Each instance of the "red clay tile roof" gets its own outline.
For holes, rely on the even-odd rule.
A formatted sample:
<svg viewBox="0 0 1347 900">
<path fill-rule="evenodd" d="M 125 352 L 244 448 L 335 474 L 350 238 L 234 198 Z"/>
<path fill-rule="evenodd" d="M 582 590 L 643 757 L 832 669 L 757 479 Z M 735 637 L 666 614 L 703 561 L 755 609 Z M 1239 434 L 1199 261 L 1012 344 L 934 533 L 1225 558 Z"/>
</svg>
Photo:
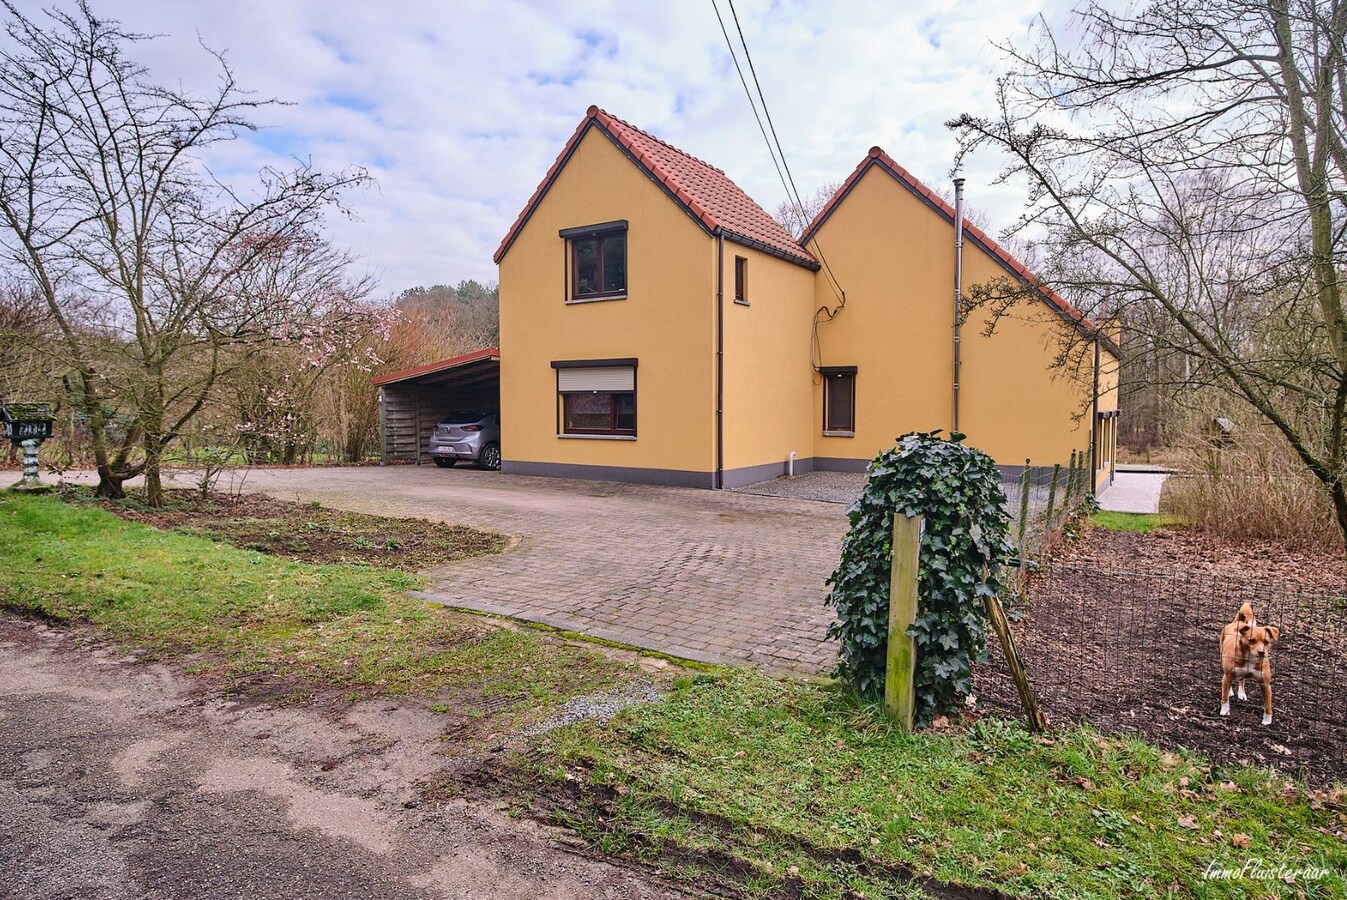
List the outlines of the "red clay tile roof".
<svg viewBox="0 0 1347 900">
<path fill-rule="evenodd" d="M 788 232 L 720 170 L 666 143 L 595 106 L 591 106 L 586 115 L 502 241 L 494 256 L 496 262 L 500 261 L 587 130 L 596 125 L 631 157 L 710 233 L 722 232 L 726 239 L 747 245 L 811 268 L 818 268 L 817 262 Z"/>
<path fill-rule="evenodd" d="M 800 243 L 806 247 L 824 223 L 853 187 L 871 166 L 879 165 L 903 185 L 953 222 L 955 211 L 946 201 L 897 163 L 879 147 L 872 147 L 867 155 L 833 196 L 814 218 L 801 236 Z M 965 234 L 990 254 L 1007 270 L 1033 284 L 1038 284 L 1037 278 L 1021 263 L 977 226 L 965 220 Z M 1054 291 L 1044 287 L 1039 292 L 1044 300 L 1066 318 L 1091 334 L 1098 332 L 1102 334 L 1097 325 Z M 1116 350 L 1111 340 L 1104 335 L 1111 349 Z"/>
<path fill-rule="evenodd" d="M 451 358 L 404 370 L 384 374 L 371 379 L 374 385 L 379 386 L 420 376 L 443 371 L 487 359 L 499 359 L 499 348 L 489 347 Z"/>
</svg>

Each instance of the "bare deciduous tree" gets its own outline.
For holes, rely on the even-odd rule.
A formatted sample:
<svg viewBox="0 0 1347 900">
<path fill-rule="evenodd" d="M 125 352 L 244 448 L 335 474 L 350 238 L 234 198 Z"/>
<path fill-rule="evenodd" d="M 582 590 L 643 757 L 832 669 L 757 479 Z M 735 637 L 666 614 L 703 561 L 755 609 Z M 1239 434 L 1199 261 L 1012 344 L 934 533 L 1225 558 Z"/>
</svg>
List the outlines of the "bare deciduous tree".
<svg viewBox="0 0 1347 900">
<path fill-rule="evenodd" d="M 779 203 L 773 216 L 792 236 L 799 238 L 810 223 L 822 210 L 837 191 L 841 188 L 841 182 L 832 181 L 823 184 L 811 194 L 803 198 L 803 209 L 790 200 Z"/>
<path fill-rule="evenodd" d="M 282 339 L 288 324 L 306 317 L 317 298 L 304 291 L 282 292 L 264 279 L 297 241 L 309 239 L 343 190 L 364 180 L 363 172 L 266 171 L 246 194 L 214 178 L 201 159 L 204 151 L 253 127 L 247 116 L 269 103 L 240 91 L 224 58 L 217 54 L 218 83 L 204 95 L 163 87 L 126 57 L 127 48 L 146 38 L 96 16 L 84 2 L 73 13 L 49 9 L 40 23 L 6 0 L 4 7 L 10 45 L 0 53 L 0 252 L 7 267 L 39 290 L 58 338 L 50 349 L 62 357 L 73 400 L 89 419 L 101 495 L 120 496 L 125 479 L 144 473 L 148 502 L 161 503 L 160 465 L 166 448 L 205 404 L 218 381 L 246 357 L 245 349 Z"/>
<path fill-rule="evenodd" d="M 1029 50 L 1008 49 L 1014 69 L 999 82 L 997 114 L 985 117 L 966 114 L 948 123 L 959 132 L 963 153 L 989 146 L 1010 159 L 1002 178 L 1024 178 L 1029 186 L 1029 207 L 1019 226 L 1041 233 L 1040 277 L 1099 317 L 1116 313 L 1163 352 L 1183 361 L 1184 378 L 1222 390 L 1274 427 L 1328 496 L 1347 542 L 1347 327 L 1339 272 L 1344 262 L 1344 205 L 1347 195 L 1347 4 L 1341 0 L 1169 0 L 1115 10 L 1092 2 L 1075 13 L 1069 51 L 1044 24 Z M 1026 293 L 1022 285 L 981 285 L 973 300 L 1011 305 Z"/>
</svg>

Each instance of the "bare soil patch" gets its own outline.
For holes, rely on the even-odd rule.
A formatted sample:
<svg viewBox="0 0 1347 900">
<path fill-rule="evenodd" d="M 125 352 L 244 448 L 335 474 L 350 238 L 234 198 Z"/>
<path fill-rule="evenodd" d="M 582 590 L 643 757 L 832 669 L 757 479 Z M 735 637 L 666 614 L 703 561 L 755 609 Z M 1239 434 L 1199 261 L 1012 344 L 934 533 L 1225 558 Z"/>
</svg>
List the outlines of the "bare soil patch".
<svg viewBox="0 0 1347 900">
<path fill-rule="evenodd" d="M 360 563 L 417 572 L 470 557 L 501 551 L 508 544 L 505 536 L 468 526 L 343 511 L 256 494 L 212 493 L 203 499 L 196 491 L 170 490 L 166 506 L 153 509 L 134 499 L 116 500 L 95 499 L 87 491 L 68 491 L 63 495 L 75 502 L 94 504 L 126 520 L 199 535 L 248 549 L 310 563 Z"/>
<path fill-rule="evenodd" d="M 1014 630 L 1039 701 L 1053 720 L 1087 722 L 1104 731 L 1136 733 L 1159 745 L 1201 751 L 1219 763 L 1265 765 L 1321 784 L 1347 779 L 1347 585 L 1347 563 L 1329 554 L 1288 550 L 1269 541 L 1232 544 L 1177 526 L 1143 534 L 1090 528 L 1029 581 L 1029 602 Z M 1263 727 L 1261 688 L 1256 680 L 1247 681 L 1247 700 L 1233 700 L 1230 716 L 1219 716 L 1221 678 L 1220 631 L 1248 601 L 1260 622 L 1277 625 L 1282 635 L 1272 650 L 1274 723 Z M 992 662 L 977 673 L 976 694 L 984 705 L 1018 714 L 1019 704 L 998 647 L 991 647 Z"/>
<path fill-rule="evenodd" d="M 1272 540 L 1245 540 L 1237 543 L 1193 529 L 1175 526 L 1157 529 L 1148 533 L 1125 532 L 1096 527 L 1088 527 L 1078 541 L 1059 549 L 1056 560 L 1081 565 L 1097 564 L 1106 567 L 1123 567 L 1140 572 L 1182 573 L 1236 581 L 1258 580 L 1285 592 L 1318 593 L 1342 593 L 1347 590 L 1347 559 L 1340 553 L 1318 549 L 1294 549 Z"/>
</svg>

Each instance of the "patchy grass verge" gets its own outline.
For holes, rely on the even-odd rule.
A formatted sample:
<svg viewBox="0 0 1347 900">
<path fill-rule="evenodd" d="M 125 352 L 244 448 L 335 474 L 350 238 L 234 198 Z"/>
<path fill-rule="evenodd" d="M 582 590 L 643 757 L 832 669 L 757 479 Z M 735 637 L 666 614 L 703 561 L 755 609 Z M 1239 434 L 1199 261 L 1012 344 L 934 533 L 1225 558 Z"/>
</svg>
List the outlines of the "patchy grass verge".
<svg viewBox="0 0 1347 900">
<path fill-rule="evenodd" d="M 166 656 L 196 655 L 190 662 L 194 673 L 220 675 L 241 691 L 261 690 L 268 698 L 310 694 L 337 687 L 353 698 L 421 692 L 451 694 L 457 706 L 498 711 L 519 706 L 538 716 L 571 696 L 606 686 L 634 668 L 542 632 L 498 628 L 488 620 L 451 611 L 408 597 L 406 590 L 422 584 L 416 576 L 368 565 L 303 563 L 123 520 L 100 508 L 49 498 L 0 495 L 0 607 L 61 622 L 87 622 L 101 627 L 115 639 Z"/>
<path fill-rule="evenodd" d="M 597 848 L 651 861 L 693 880 L 732 878 L 747 894 L 808 897 L 998 896 L 998 891 L 1017 897 L 1335 897 L 1347 895 L 1347 818 L 1342 791 L 1312 792 L 1255 769 L 1218 769 L 1200 757 L 1162 751 L 1136 740 L 1108 737 L 1082 727 L 1035 739 L 1015 724 L 989 717 L 964 728 L 903 736 L 871 708 L 858 705 L 836 687 L 777 681 L 743 671 L 681 678 L 665 702 L 628 709 L 609 726 L 581 725 L 548 735 L 534 755 L 514 760 L 530 778 L 546 779 L 544 815 L 582 831 Z M 1219 868 L 1239 870 L 1248 862 L 1292 876 L 1218 880 L 1204 874 Z"/>
<path fill-rule="evenodd" d="M 1182 516 L 1163 514 L 1149 514 L 1127 513 L 1101 510 L 1090 515 L 1087 520 L 1090 525 L 1115 531 L 1146 534 L 1167 527 L 1184 525 L 1186 521 Z"/>
</svg>

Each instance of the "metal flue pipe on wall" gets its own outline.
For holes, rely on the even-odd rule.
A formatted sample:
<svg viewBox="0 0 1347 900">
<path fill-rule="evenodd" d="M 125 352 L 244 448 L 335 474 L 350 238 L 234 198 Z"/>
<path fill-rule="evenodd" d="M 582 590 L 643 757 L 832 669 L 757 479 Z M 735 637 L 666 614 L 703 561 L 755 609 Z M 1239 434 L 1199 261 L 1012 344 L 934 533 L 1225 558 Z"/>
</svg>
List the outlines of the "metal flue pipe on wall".
<svg viewBox="0 0 1347 900">
<path fill-rule="evenodd" d="M 964 226 L 964 178 L 955 178 L 953 182 L 955 194 L 955 213 L 954 217 L 955 235 L 955 255 L 953 317 L 952 413 L 951 433 L 959 432 L 961 349 L 961 319 L 963 264 Z"/>
</svg>

